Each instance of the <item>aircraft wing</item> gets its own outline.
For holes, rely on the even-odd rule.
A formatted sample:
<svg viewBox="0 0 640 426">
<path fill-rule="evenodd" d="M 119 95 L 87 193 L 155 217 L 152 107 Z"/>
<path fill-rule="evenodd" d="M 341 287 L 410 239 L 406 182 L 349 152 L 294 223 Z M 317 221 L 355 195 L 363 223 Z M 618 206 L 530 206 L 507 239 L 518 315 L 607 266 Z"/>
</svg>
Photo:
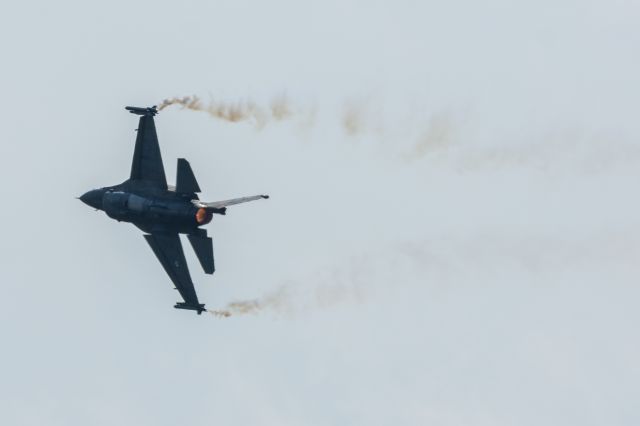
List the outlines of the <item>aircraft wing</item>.
<svg viewBox="0 0 640 426">
<path fill-rule="evenodd" d="M 183 250 L 178 233 L 168 234 L 155 233 L 143 235 L 147 241 L 182 297 L 185 303 L 179 303 L 175 305 L 176 308 L 194 310 L 200 314 L 204 310 L 204 304 L 200 304 L 192 282 Z"/>
<path fill-rule="evenodd" d="M 139 123 L 130 177 L 131 180 L 140 180 L 145 181 L 156 187 L 167 190 L 167 184 L 154 121 L 152 108 L 145 110 L 140 108 L 130 107 L 126 107 L 130 112 L 140 115 Z"/>
</svg>

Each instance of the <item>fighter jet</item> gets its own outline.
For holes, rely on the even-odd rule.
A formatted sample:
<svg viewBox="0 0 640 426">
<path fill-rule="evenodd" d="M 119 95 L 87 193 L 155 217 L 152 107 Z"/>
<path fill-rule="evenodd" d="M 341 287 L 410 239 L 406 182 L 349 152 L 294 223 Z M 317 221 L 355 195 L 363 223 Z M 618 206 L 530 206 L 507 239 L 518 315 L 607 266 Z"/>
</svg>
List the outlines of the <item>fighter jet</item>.
<svg viewBox="0 0 640 426">
<path fill-rule="evenodd" d="M 228 206 L 255 200 L 269 198 L 268 195 L 258 195 L 214 202 L 206 202 L 200 201 L 197 194 L 201 191 L 189 163 L 180 157 L 177 162 L 177 181 L 175 187 L 167 185 L 154 119 L 158 112 L 155 106 L 147 108 L 133 107 L 129 106 L 125 108 L 132 113 L 140 116 L 131 170 L 129 179 L 120 184 L 92 190 L 85 193 L 79 199 L 86 204 L 98 210 L 104 211 L 110 218 L 120 221 L 132 223 L 145 233 L 144 237 L 169 276 L 184 301 L 175 303 L 175 308 L 195 311 L 200 315 L 205 309 L 205 305 L 199 302 L 188 268 L 179 235 L 186 234 L 205 273 L 211 274 L 215 272 L 212 238 L 207 235 L 207 230 L 200 228 L 212 221 L 213 214 L 225 215 Z"/>
</svg>

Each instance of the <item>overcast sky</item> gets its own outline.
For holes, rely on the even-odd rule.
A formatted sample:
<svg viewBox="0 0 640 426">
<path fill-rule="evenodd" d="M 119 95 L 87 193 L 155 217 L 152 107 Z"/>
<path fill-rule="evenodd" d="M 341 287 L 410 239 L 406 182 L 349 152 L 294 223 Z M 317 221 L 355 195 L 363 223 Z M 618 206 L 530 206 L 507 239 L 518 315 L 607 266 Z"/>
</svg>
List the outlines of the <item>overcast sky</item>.
<svg viewBox="0 0 640 426">
<path fill-rule="evenodd" d="M 639 260 L 640 256 L 639 145 L 640 6 L 634 1 L 364 1 L 92 2 L 5 2 L 0 8 L 2 206 L 0 210 L 3 306 L 0 310 L 0 423 L 6 425 L 441 425 L 445 426 L 634 425 L 640 424 Z M 90 189 L 119 183 L 128 177 L 138 119 L 124 111 L 124 105 L 150 106 L 167 97 L 193 95 L 222 102 L 252 101 L 266 109 L 274 99 L 286 99 L 291 116 L 259 127 L 251 120 L 234 124 L 173 106 L 158 114 L 156 124 L 168 178 L 174 182 L 176 158 L 188 158 L 208 201 L 267 192 L 272 199 L 234 207 L 206 227 L 214 239 L 217 273 L 205 276 L 189 246 L 184 247 L 200 300 L 215 310 L 231 302 L 258 299 L 268 305 L 256 314 L 223 318 L 172 309 L 179 297 L 138 229 L 95 212 L 74 198 Z"/>
</svg>

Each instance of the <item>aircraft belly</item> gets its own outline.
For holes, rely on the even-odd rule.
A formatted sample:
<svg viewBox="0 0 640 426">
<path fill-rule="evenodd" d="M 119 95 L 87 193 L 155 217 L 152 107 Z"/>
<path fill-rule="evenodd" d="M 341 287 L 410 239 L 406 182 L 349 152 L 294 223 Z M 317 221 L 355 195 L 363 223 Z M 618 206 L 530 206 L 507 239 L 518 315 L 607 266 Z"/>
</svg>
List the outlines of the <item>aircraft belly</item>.
<svg viewBox="0 0 640 426">
<path fill-rule="evenodd" d="M 190 233 L 197 227 L 196 216 L 196 210 L 193 206 L 182 203 L 172 203 L 152 202 L 145 207 L 141 212 L 137 213 L 134 223 L 140 228 L 148 232 L 154 232 L 158 230 L 170 230 L 174 232 L 185 233 Z"/>
</svg>

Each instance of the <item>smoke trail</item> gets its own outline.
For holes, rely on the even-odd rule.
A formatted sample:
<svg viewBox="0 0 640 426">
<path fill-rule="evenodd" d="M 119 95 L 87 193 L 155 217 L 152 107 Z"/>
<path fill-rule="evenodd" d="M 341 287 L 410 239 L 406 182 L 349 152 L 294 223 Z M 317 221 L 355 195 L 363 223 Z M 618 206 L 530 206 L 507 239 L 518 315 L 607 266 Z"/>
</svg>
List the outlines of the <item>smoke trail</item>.
<svg viewBox="0 0 640 426">
<path fill-rule="evenodd" d="M 194 95 L 190 96 L 167 98 L 159 104 L 159 110 L 175 105 L 188 110 L 204 112 L 214 118 L 228 122 L 249 122 L 257 129 L 263 129 L 268 123 L 298 119 L 299 129 L 304 132 L 319 126 L 338 126 L 346 138 L 360 138 L 366 135 L 372 144 L 376 140 L 385 153 L 395 153 L 398 160 L 412 162 L 432 159 L 464 172 L 518 167 L 547 171 L 554 169 L 580 171 L 591 173 L 623 166 L 635 166 L 640 160 L 640 146 L 633 141 L 620 139 L 619 135 L 590 135 L 579 132 L 569 133 L 560 129 L 540 129 L 523 134 L 511 135 L 502 133 L 494 135 L 490 144 L 478 143 L 477 128 L 470 127 L 469 120 L 449 111 L 436 110 L 407 103 L 394 115 L 387 110 L 386 115 L 380 103 L 370 98 L 344 100 L 329 109 L 338 111 L 337 116 L 331 114 L 318 117 L 318 105 L 295 105 L 283 94 L 262 105 L 250 100 L 228 101 L 210 99 L 208 103 Z M 317 122 L 324 117 L 330 121 Z"/>
<path fill-rule="evenodd" d="M 295 302 L 288 285 L 283 286 L 259 299 L 248 300 L 244 301 L 235 301 L 228 304 L 224 309 L 218 310 L 208 310 L 208 312 L 217 317 L 222 318 L 233 316 L 253 314 L 268 310 L 281 313 L 292 311 L 294 306 Z"/>
<path fill-rule="evenodd" d="M 377 101 L 368 97 L 363 98 L 354 98 L 341 102 L 342 106 L 340 120 L 343 132 L 350 137 L 357 137 L 363 134 L 375 135 L 382 138 L 386 132 L 386 123 L 391 117 L 385 117 L 383 110 L 386 103 Z"/>
<path fill-rule="evenodd" d="M 230 122 L 236 122 L 251 121 L 257 128 L 261 128 L 271 121 L 280 121 L 291 118 L 294 114 L 293 110 L 288 99 L 284 96 L 280 96 L 272 100 L 266 108 L 250 100 L 231 102 L 216 100 L 212 98 L 208 103 L 203 102 L 198 96 L 194 96 L 176 97 L 164 99 L 159 105 L 158 110 L 162 110 L 172 105 L 177 105 L 185 109 L 196 111 L 205 112 L 215 118 Z"/>
<path fill-rule="evenodd" d="M 259 298 L 242 301 L 235 301 L 228 304 L 225 308 L 217 310 L 209 310 L 208 312 L 219 318 L 244 315 L 255 315 L 267 312 L 279 315 L 291 315 L 316 309 L 326 309 L 347 302 L 362 302 L 365 298 L 365 290 L 371 293 L 371 288 L 367 284 L 373 280 L 376 269 L 373 265 L 379 264 L 377 255 L 368 253 L 352 257 L 345 264 L 330 268 L 324 268 L 306 279 L 298 281 L 287 281 L 273 291 Z"/>
<path fill-rule="evenodd" d="M 365 124 L 365 118 L 362 106 L 353 102 L 349 102 L 345 107 L 342 116 L 342 125 L 344 130 L 347 135 L 351 136 L 355 136 L 364 130 Z"/>
<path fill-rule="evenodd" d="M 291 100 L 284 95 L 276 96 L 268 104 L 262 105 L 251 100 L 225 101 L 212 98 L 207 102 L 195 95 L 190 96 L 166 98 L 157 106 L 160 111 L 175 104 L 183 109 L 207 113 L 214 118 L 229 122 L 251 122 L 255 127 L 260 129 L 270 122 L 289 120 L 293 118 L 297 118 L 302 128 L 308 130 L 317 125 L 316 120 L 318 116 L 318 104 L 312 103 L 293 104 Z M 380 104 L 368 99 L 350 99 L 341 102 L 337 108 L 338 116 L 328 116 L 330 121 L 323 124 L 334 125 L 339 125 L 343 133 L 348 137 L 357 137 L 365 133 L 383 136 L 384 132 L 383 124 L 384 118 L 379 112 Z M 447 123 L 436 123 L 439 132 L 446 132 L 445 127 Z M 425 149 L 419 147 L 415 149 L 421 152 Z M 416 123 L 412 123 L 407 127 L 413 127 Z M 422 146 L 427 143 L 421 142 Z"/>
<path fill-rule="evenodd" d="M 232 302 L 222 309 L 207 311 L 220 319 L 235 316 L 271 314 L 290 317 L 313 311 L 330 309 L 345 304 L 349 305 L 386 300 L 389 291 L 406 294 L 409 286 L 427 286 L 434 295 L 453 285 L 457 287 L 474 282 L 501 282 L 506 271 L 521 273 L 521 279 L 537 282 L 551 282 L 557 275 L 589 264 L 612 265 L 617 268 L 633 268 L 640 253 L 640 232 L 620 231 L 614 226 L 606 230 L 559 236 L 555 231 L 539 232 L 535 235 L 504 233 L 480 233 L 468 236 L 432 235 L 429 239 L 398 242 L 383 250 L 370 251 L 350 258 L 344 264 L 322 269 L 301 280 L 287 282 L 261 298 Z"/>
<path fill-rule="evenodd" d="M 432 152 L 443 149 L 452 144 L 452 137 L 455 127 L 450 116 L 443 114 L 438 114 L 431 117 L 425 131 L 419 138 L 413 149 L 412 156 L 415 158 L 420 158 Z"/>
<path fill-rule="evenodd" d="M 257 128 L 263 128 L 268 122 L 289 120 L 295 117 L 300 119 L 302 127 L 308 129 L 314 126 L 317 114 L 317 105 L 293 105 L 289 98 L 283 95 L 275 97 L 266 105 L 261 105 L 251 100 L 227 101 L 218 100 L 211 98 L 208 103 L 195 95 L 190 96 L 166 98 L 157 106 L 159 111 L 173 105 L 179 106 L 183 109 L 208 113 L 212 117 L 229 122 L 250 122 Z M 351 100 L 344 103 L 343 109 L 339 117 L 342 129 L 347 136 L 354 137 L 379 125 L 378 118 L 369 116 L 367 107 L 368 101 L 359 101 Z"/>
</svg>

